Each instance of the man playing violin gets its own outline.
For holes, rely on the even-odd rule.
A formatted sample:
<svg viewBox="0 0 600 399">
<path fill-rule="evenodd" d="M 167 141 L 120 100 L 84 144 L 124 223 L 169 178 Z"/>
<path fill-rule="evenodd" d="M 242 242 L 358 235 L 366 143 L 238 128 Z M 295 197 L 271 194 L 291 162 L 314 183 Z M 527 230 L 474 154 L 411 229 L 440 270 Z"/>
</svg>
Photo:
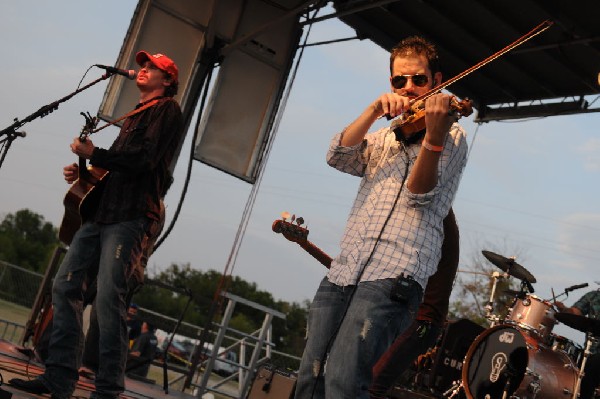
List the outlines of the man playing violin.
<svg viewBox="0 0 600 399">
<path fill-rule="evenodd" d="M 370 104 L 354 122 L 333 137 L 327 156 L 327 164 L 341 171 L 361 178 L 358 194 L 352 207 L 341 243 L 341 252 L 332 262 L 330 270 L 318 289 L 311 306 L 308 319 L 307 341 L 298 376 L 296 398 L 368 398 L 374 364 L 398 335 L 410 325 L 422 300 L 423 289 L 440 261 L 443 236 L 443 220 L 449 211 L 457 190 L 466 161 L 467 147 L 465 133 L 456 121 L 451 105 L 452 95 L 436 93 L 426 97 L 424 112 L 425 129 L 412 133 L 399 123 L 368 133 L 374 122 L 386 114 L 394 118 L 411 111 L 413 101 L 441 83 L 442 76 L 436 48 L 422 37 L 410 37 L 399 43 L 390 54 L 391 92 L 383 94 Z"/>
</svg>

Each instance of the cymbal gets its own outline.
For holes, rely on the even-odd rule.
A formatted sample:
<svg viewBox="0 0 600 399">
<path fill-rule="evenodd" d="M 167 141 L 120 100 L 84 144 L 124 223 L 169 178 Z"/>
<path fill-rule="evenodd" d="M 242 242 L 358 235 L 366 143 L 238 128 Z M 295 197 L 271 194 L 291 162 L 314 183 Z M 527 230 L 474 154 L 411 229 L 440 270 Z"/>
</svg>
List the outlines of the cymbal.
<svg viewBox="0 0 600 399">
<path fill-rule="evenodd" d="M 515 262 L 514 258 L 507 258 L 503 256 L 489 251 L 483 250 L 482 253 L 489 261 L 502 270 L 508 273 L 508 274 L 521 280 L 524 280 L 530 283 L 536 283 L 536 278 L 526 269 L 522 266 Z"/>
<path fill-rule="evenodd" d="M 560 322 L 570 327 L 585 333 L 590 333 L 596 336 L 600 336 L 600 320 L 594 319 L 580 315 L 570 313 L 560 312 L 555 314 L 555 318 Z"/>
</svg>

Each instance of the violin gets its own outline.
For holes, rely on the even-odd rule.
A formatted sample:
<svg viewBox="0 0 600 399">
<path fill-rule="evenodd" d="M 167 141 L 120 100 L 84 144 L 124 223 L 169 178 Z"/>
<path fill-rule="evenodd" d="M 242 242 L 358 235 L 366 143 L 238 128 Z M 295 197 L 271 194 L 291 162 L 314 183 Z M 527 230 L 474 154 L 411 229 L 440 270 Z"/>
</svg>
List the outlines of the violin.
<svg viewBox="0 0 600 399">
<path fill-rule="evenodd" d="M 397 118 L 392 121 L 391 128 L 395 133 L 401 132 L 406 137 L 423 130 L 426 128 L 425 121 L 425 100 L 420 100 L 412 103 L 410 109 L 403 113 Z M 460 117 L 472 115 L 472 100 L 467 98 L 459 101 L 455 96 L 451 98 L 449 115 L 454 116 L 457 121 Z"/>
<path fill-rule="evenodd" d="M 545 20 L 529 32 L 501 50 L 443 83 L 435 87 L 413 100 L 410 109 L 392 121 L 391 128 L 394 132 L 402 132 L 407 136 L 425 129 L 425 100 L 445 88 L 474 71 L 505 54 L 520 45 L 549 28 L 554 22 L 549 20 Z M 468 99 L 460 101 L 453 97 L 450 104 L 450 112 L 458 119 L 463 116 L 469 116 L 472 112 L 472 101 Z M 391 120 L 389 114 L 385 116 Z"/>
</svg>

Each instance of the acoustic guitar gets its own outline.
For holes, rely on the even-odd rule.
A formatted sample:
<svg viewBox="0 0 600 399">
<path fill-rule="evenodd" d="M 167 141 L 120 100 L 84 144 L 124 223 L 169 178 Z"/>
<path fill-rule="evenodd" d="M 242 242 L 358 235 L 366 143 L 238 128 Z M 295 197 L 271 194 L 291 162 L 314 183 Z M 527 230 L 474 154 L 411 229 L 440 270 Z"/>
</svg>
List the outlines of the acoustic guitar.
<svg viewBox="0 0 600 399">
<path fill-rule="evenodd" d="M 305 227 L 301 227 L 304 222 L 302 217 L 297 218 L 293 214 L 290 222 L 286 221 L 290 214 L 283 211 L 282 215 L 282 219 L 273 221 L 272 230 L 276 233 L 280 233 L 287 239 L 290 241 L 295 242 L 322 264 L 329 269 L 331 265 L 332 258 L 307 239 L 308 238 L 309 230 Z"/>
<path fill-rule="evenodd" d="M 98 206 L 102 190 L 103 183 L 108 175 L 108 171 L 106 170 L 88 165 L 85 158 L 79 157 L 79 176 L 67 192 L 63 201 L 65 211 L 59 231 L 59 238 L 65 245 L 70 245 L 75 234 L 82 224 L 92 216 Z M 92 117 L 89 113 L 80 112 L 86 120 L 79 137 L 83 143 L 94 130 L 98 122 L 98 117 Z"/>
</svg>

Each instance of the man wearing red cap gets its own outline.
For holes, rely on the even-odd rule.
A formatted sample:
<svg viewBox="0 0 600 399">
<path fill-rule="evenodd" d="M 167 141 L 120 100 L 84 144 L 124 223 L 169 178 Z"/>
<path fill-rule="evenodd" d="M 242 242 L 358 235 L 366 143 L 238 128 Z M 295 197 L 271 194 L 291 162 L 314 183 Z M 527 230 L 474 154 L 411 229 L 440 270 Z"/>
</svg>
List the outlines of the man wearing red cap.
<svg viewBox="0 0 600 399">
<path fill-rule="evenodd" d="M 109 149 L 96 148 L 91 140 L 82 141 L 76 137 L 70 147 L 73 153 L 88 160 L 93 166 L 108 170 L 97 209 L 92 217 L 84 223 L 74 236 L 68 251 L 55 277 L 52 294 L 54 311 L 53 327 L 44 374 L 33 380 L 14 379 L 9 382 L 17 388 L 36 394 L 50 393 L 53 399 L 70 398 L 77 382 L 83 342 L 82 323 L 82 299 L 87 288 L 85 282 L 89 275 L 97 279 L 96 313 L 100 327 L 99 348 L 99 368 L 95 378 L 96 391 L 89 397 L 98 399 L 117 398 L 124 389 L 124 376 L 128 347 L 126 308 L 127 283 L 133 271 L 132 267 L 143 254 L 143 242 L 160 221 L 160 203 L 172 181 L 170 169 L 184 135 L 182 115 L 178 104 L 173 98 L 178 88 L 178 68 L 168 56 L 141 51 L 136 54 L 136 62 L 141 66 L 136 81 L 140 94 L 140 102 L 125 120 L 118 136 Z M 64 167 L 63 173 L 66 181 L 71 185 L 79 176 L 77 164 Z"/>
</svg>

